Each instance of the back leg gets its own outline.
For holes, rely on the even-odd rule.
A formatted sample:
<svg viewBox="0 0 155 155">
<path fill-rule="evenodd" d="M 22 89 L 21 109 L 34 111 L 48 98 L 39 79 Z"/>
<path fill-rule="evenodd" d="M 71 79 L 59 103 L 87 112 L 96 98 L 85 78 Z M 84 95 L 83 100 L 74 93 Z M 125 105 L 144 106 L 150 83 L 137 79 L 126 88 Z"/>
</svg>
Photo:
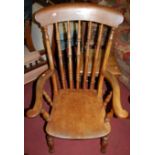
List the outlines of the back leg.
<svg viewBox="0 0 155 155">
<path fill-rule="evenodd" d="M 47 134 L 46 133 L 46 137 L 48 148 L 49 148 L 49 152 L 52 153 L 54 152 L 54 138 L 51 136 Z"/>
<path fill-rule="evenodd" d="M 107 135 L 103 137 L 101 137 L 101 151 L 102 153 L 106 153 L 106 149 L 108 144 L 108 135 Z"/>
</svg>

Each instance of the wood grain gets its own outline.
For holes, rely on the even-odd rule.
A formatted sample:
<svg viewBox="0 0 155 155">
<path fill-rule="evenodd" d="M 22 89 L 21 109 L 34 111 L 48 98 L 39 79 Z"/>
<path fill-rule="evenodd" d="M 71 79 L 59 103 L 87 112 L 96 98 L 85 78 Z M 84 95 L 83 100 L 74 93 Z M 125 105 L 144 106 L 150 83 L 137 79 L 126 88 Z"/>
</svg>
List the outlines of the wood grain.
<svg viewBox="0 0 155 155">
<path fill-rule="evenodd" d="M 56 28 L 56 37 L 58 49 L 59 64 L 61 79 L 63 88 L 66 89 L 66 80 L 64 68 L 63 60 L 61 47 L 60 38 L 59 26 L 58 23 L 55 24 Z"/>
<path fill-rule="evenodd" d="M 43 91 L 43 95 L 48 103 L 51 105 L 49 106 L 53 106 L 53 102 L 52 102 L 51 98 L 45 90 Z"/>
<path fill-rule="evenodd" d="M 90 45 L 91 37 L 92 23 L 93 22 L 89 22 L 88 27 L 87 43 L 86 48 L 85 57 L 84 61 L 85 60 L 84 65 L 84 69 L 83 84 L 83 88 L 86 89 L 87 80 L 88 72 L 89 57 Z"/>
<path fill-rule="evenodd" d="M 117 117 L 122 118 L 127 118 L 128 116 L 128 112 L 122 107 L 120 95 L 120 87 L 117 79 L 114 75 L 107 71 L 105 73 L 105 77 L 110 83 L 112 87 L 113 96 L 112 99 L 112 103 L 114 112 Z"/>
<path fill-rule="evenodd" d="M 52 71 L 55 70 L 53 58 L 52 54 L 52 50 L 50 46 L 50 42 L 49 37 L 47 30 L 47 29 L 46 25 L 44 28 L 45 40 L 47 51 L 48 59 L 49 63 L 49 67 Z M 57 94 L 58 92 L 58 88 L 56 80 L 56 76 L 55 73 L 52 77 L 52 79 L 54 87 L 54 93 Z"/>
<path fill-rule="evenodd" d="M 52 6 L 42 9 L 35 14 L 36 21 L 40 24 L 44 31 L 44 36 L 49 65 L 49 70 L 41 75 L 37 82 L 36 93 L 36 99 L 33 108 L 27 111 L 27 116 L 31 118 L 41 114 L 45 120 L 47 124 L 45 128 L 47 135 L 48 133 L 47 140 L 50 152 L 53 152 L 54 145 L 52 136 L 63 138 L 76 139 L 101 138 L 101 152 L 104 153 L 108 142 L 108 136 L 111 130 L 109 118 L 110 114 L 108 115 L 106 111 L 106 108 L 112 97 L 112 108 L 111 113 L 120 118 L 128 118 L 128 113 L 122 106 L 120 99 L 120 88 L 117 80 L 107 69 L 114 31 L 117 26 L 122 23 L 123 17 L 120 13 L 109 8 L 88 3 L 66 3 Z M 90 75 L 90 89 L 87 87 L 88 69 L 90 62 L 90 44 L 93 34 L 92 26 L 95 22 L 99 27 L 98 36 L 92 64 L 92 71 Z M 58 62 L 53 54 L 49 40 L 49 35 L 46 27 L 50 24 L 54 24 L 56 31 L 55 37 L 58 49 Z M 103 34 L 105 26 L 109 26 L 111 29 L 105 51 L 104 59 L 101 60 L 99 72 L 97 66 L 99 59 L 99 51 L 101 51 L 101 44 L 103 40 Z M 63 25 L 65 23 L 67 27 L 66 31 L 67 46 L 64 55 L 65 57 L 67 54 L 67 59 L 63 58 L 61 46 L 59 27 L 60 21 Z M 76 22 L 78 27 L 77 39 L 76 42 L 78 47 L 72 50 L 72 31 L 71 22 Z M 52 77 L 53 91 L 54 93 L 52 99 L 44 89 L 45 83 Z M 103 101 L 104 83 L 104 77 L 108 80 L 111 85 L 112 89 Z M 52 109 L 50 113 L 47 112 L 43 106 L 42 100 L 44 96 Z M 97 90 L 95 86 L 95 77 L 99 78 Z M 59 80 L 59 78 L 63 86 L 58 88 Z M 87 36 L 86 46 L 85 41 L 83 31 Z M 83 64 L 83 73 L 80 73 L 81 64 Z M 82 30 L 83 26 L 81 26 L 85 23 L 84 30 Z M 80 59 L 83 53 L 84 59 Z M 88 22 L 88 31 L 86 28 Z M 81 82 L 80 80 L 82 75 L 83 77 Z M 98 70 L 99 74 L 95 74 Z M 69 84 L 69 88 L 67 88 L 67 84 Z M 82 89 L 80 85 L 82 82 Z M 57 66 L 58 63 L 59 69 Z"/>
<path fill-rule="evenodd" d="M 70 23 L 68 20 L 67 25 L 67 32 L 68 46 L 68 64 L 69 78 L 69 86 L 72 90 L 73 88 L 73 71 L 72 56 L 71 41 L 71 36 L 70 32 L 71 34 Z"/>
<path fill-rule="evenodd" d="M 100 75 L 99 74 L 98 89 L 98 95 L 100 98 L 103 94 L 103 89 L 104 85 L 103 87 L 104 77 L 104 73 L 106 69 L 110 53 L 112 44 L 112 41 L 114 33 L 114 28 L 112 28 L 109 36 L 107 45 L 104 57 L 104 60 L 102 61 Z"/>
<path fill-rule="evenodd" d="M 42 100 L 43 96 L 43 90 L 45 83 L 48 79 L 54 75 L 54 71 L 49 70 L 47 71 L 41 75 L 38 81 L 37 80 L 36 93 L 36 98 L 35 103 L 32 109 L 28 110 L 27 112 L 27 116 L 32 118 L 35 117 L 41 113 L 43 108 Z"/>
<path fill-rule="evenodd" d="M 99 55 L 99 51 L 101 47 L 101 43 L 103 34 L 103 24 L 100 24 L 99 29 L 97 42 L 97 46 L 95 52 L 95 54 L 93 64 L 92 73 L 91 78 L 90 89 L 94 89 L 95 77 L 97 66 L 98 59 Z"/>
<path fill-rule="evenodd" d="M 76 75 L 76 88 L 79 89 L 80 79 L 80 74 L 79 76 L 80 70 L 80 55 L 81 51 L 80 47 L 81 43 L 81 21 L 78 21 L 78 32 L 77 45 L 77 62 Z"/>
<path fill-rule="evenodd" d="M 103 6 L 98 5 L 91 3 L 73 3 L 75 4 L 69 3 L 64 3 L 62 4 L 55 5 L 48 7 L 44 8 L 37 12 L 35 16 L 36 21 L 40 23 L 43 26 L 48 25 L 52 23 L 56 23 L 56 22 L 81 20 L 86 21 L 93 21 L 95 22 L 104 24 L 109 26 L 116 27 L 123 22 L 123 18 L 122 14 L 115 10 L 114 9 Z"/>
</svg>

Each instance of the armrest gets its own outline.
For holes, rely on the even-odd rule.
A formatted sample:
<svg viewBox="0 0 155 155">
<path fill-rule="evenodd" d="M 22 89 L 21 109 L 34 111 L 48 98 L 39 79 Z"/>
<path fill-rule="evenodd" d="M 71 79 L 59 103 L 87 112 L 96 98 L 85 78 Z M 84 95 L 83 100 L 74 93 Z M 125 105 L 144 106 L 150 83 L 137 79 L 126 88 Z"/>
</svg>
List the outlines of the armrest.
<svg viewBox="0 0 155 155">
<path fill-rule="evenodd" d="M 48 70 L 40 76 L 37 82 L 36 91 L 36 100 L 33 108 L 27 111 L 27 113 L 26 113 L 28 117 L 32 118 L 35 117 L 41 113 L 42 113 L 42 109 L 43 109 L 42 105 L 43 91 L 44 86 L 46 81 L 53 75 L 54 71 Z"/>
<path fill-rule="evenodd" d="M 127 118 L 128 116 L 128 112 L 124 109 L 123 109 L 120 99 L 120 89 L 119 84 L 116 77 L 112 74 L 110 72 L 106 71 L 105 73 L 105 77 L 110 83 L 112 87 L 113 91 L 113 96 L 112 101 L 114 113 L 115 113 L 117 117 L 122 118 Z"/>
</svg>

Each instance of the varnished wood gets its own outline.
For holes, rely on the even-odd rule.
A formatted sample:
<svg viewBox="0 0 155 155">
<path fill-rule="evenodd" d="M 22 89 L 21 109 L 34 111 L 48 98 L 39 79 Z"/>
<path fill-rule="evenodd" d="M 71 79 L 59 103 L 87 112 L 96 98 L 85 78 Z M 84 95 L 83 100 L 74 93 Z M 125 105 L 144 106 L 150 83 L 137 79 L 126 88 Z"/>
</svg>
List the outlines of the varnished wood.
<svg viewBox="0 0 155 155">
<path fill-rule="evenodd" d="M 101 151 L 102 153 L 106 153 L 107 146 L 108 144 L 108 135 L 101 138 Z"/>
<path fill-rule="evenodd" d="M 99 137 L 104 136 L 110 133 L 110 126 L 109 122 L 105 122 L 104 118 L 106 117 L 106 113 L 105 108 L 103 103 L 103 99 L 99 98 L 97 98 L 97 90 L 93 90 L 87 89 L 86 90 L 80 89 L 62 89 L 59 91 L 59 95 L 54 98 L 52 111 L 53 111 L 50 116 L 50 120 L 46 126 L 46 130 L 49 135 L 52 135 L 60 138 L 79 139 L 95 138 Z"/>
<path fill-rule="evenodd" d="M 47 134 L 52 136 L 61 138 L 78 139 L 99 138 L 103 137 L 101 143 L 101 151 L 104 152 L 107 144 L 107 137 L 111 130 L 109 119 L 106 110 L 106 108 L 112 97 L 112 110 L 119 118 L 126 118 L 128 115 L 127 111 L 123 109 L 120 100 L 120 92 L 117 79 L 106 70 L 111 47 L 114 27 L 117 27 L 123 20 L 123 16 L 119 13 L 108 8 L 86 3 L 78 3 L 70 4 L 62 4 L 49 7 L 37 12 L 35 16 L 36 21 L 40 23 L 44 30 L 45 40 L 50 71 L 48 71 L 40 77 L 37 83 L 36 101 L 34 107 L 26 113 L 28 117 L 35 117 L 41 113 L 47 124 L 45 129 Z M 94 54 L 94 58 L 91 75 L 90 88 L 87 88 L 87 83 L 90 49 L 90 44 L 92 33 L 92 25 L 95 23 L 99 25 L 98 37 Z M 56 36 L 58 51 L 58 62 L 53 57 L 48 34 L 46 27 L 50 24 L 56 24 Z M 106 47 L 104 58 L 101 62 L 99 72 L 97 75 L 97 64 L 99 56 L 99 51 L 101 51 L 101 44 L 103 40 L 103 31 L 106 26 L 113 27 Z M 60 38 L 59 25 L 60 22 L 66 24 L 67 49 L 63 50 L 67 56 L 66 60 L 62 58 L 62 54 Z M 73 22 L 78 22 L 77 40 L 77 48 L 72 51 L 71 33 L 72 29 L 71 24 Z M 54 93 L 52 99 L 44 90 L 45 81 L 52 77 Z M 88 22 L 87 41 L 87 46 L 81 47 L 85 42 L 81 37 L 83 36 L 81 33 L 82 22 Z M 102 89 L 104 85 L 104 78 L 106 78 L 110 83 L 112 87 L 112 91 L 107 96 L 104 100 L 102 94 L 106 91 Z M 43 95 L 52 108 L 50 114 L 45 110 L 42 104 Z M 47 142 L 50 149 L 53 153 L 53 140 L 49 136 Z M 96 75 L 99 77 L 98 88 L 94 87 Z M 85 61 L 82 75 L 80 72 L 80 68 L 82 61 Z M 58 82 L 61 78 L 62 88 L 58 87 Z M 84 52 L 84 60 L 80 58 Z M 80 81 L 81 76 L 83 76 L 83 81 Z M 80 86 L 80 82 L 82 82 L 82 89 Z M 59 69 L 56 68 L 59 62 Z M 69 88 L 66 87 L 67 83 L 69 84 Z M 56 79 L 56 75 L 61 76 Z M 74 56 L 74 50 L 76 54 Z"/>
<path fill-rule="evenodd" d="M 54 138 L 51 136 L 47 134 L 46 136 L 47 144 L 49 149 L 49 153 L 53 153 L 54 151 Z"/>
<path fill-rule="evenodd" d="M 61 77 L 62 85 L 65 90 L 66 86 L 66 81 L 64 67 L 62 53 L 60 41 L 60 35 L 58 23 L 55 24 L 56 28 L 56 37 L 58 48 L 59 63 L 60 73 Z"/>
<path fill-rule="evenodd" d="M 103 94 L 103 85 L 104 77 L 104 73 L 106 69 L 108 60 L 109 57 L 112 44 L 112 41 L 114 32 L 114 28 L 113 27 L 110 33 L 106 49 L 104 59 L 102 63 L 101 69 L 99 77 L 98 86 L 98 95 L 100 98 Z"/>
<path fill-rule="evenodd" d="M 43 117 L 47 122 L 49 119 L 49 113 L 43 108 L 42 108 L 40 113 L 41 113 Z"/>
<path fill-rule="evenodd" d="M 45 90 L 44 89 L 43 94 L 47 102 L 52 106 L 53 106 L 53 102 L 52 102 L 51 98 Z"/>
<path fill-rule="evenodd" d="M 107 106 L 107 105 L 110 101 L 112 97 L 112 90 L 105 99 L 104 102 L 105 109 Z"/>
<path fill-rule="evenodd" d="M 104 74 L 105 78 L 109 81 L 112 87 L 112 93 L 113 91 L 112 99 L 112 103 L 114 112 L 117 117 L 122 118 L 127 118 L 128 116 L 128 112 L 124 109 L 123 109 L 120 98 L 120 90 L 119 83 L 117 79 L 114 75 L 109 72 L 106 71 Z"/>
<path fill-rule="evenodd" d="M 45 41 L 47 49 L 47 53 L 49 62 L 49 67 L 53 72 L 54 68 L 54 63 L 52 54 L 52 50 L 50 46 L 49 36 L 47 31 L 47 27 L 44 27 L 45 37 Z M 57 94 L 58 92 L 58 88 L 56 80 L 56 78 L 55 73 L 52 77 L 52 79 L 54 87 L 54 93 Z"/>
<path fill-rule="evenodd" d="M 85 77 L 85 69 L 83 71 L 83 67 L 84 69 L 85 67 L 87 59 L 89 60 L 91 60 L 88 62 L 89 65 L 86 72 L 86 76 L 90 76 L 89 77 L 91 76 L 91 72 L 92 68 L 91 68 L 93 61 L 91 61 L 92 60 L 92 54 L 93 56 L 95 51 L 92 49 L 90 49 L 88 56 L 88 57 L 86 60 L 86 52 L 82 53 L 81 51 L 81 58 L 82 60 L 85 59 L 83 60 L 85 61 L 81 61 L 81 68 L 80 73 L 84 75 Z M 106 70 L 110 72 L 114 75 L 118 76 L 121 75 L 121 70 L 120 70 L 117 62 L 116 59 L 113 54 L 110 54 L 107 66 L 107 69 Z M 100 71 L 99 68 L 101 64 L 102 60 L 102 57 L 100 53 L 99 57 L 99 62 L 98 60 L 97 65 L 96 75 L 97 77 Z M 86 82 L 87 81 L 87 77 L 86 80 L 83 79 L 83 83 L 85 80 Z M 83 84 L 83 88 L 84 86 L 84 82 Z M 101 53 L 102 51 L 99 52 Z"/>
<path fill-rule="evenodd" d="M 96 72 L 98 59 L 100 47 L 101 47 L 101 43 L 103 34 L 103 25 L 102 23 L 99 27 L 99 30 L 97 42 L 97 46 L 95 52 L 94 60 L 93 65 L 91 78 L 90 89 L 94 89 L 95 76 Z"/>
<path fill-rule="evenodd" d="M 88 70 L 89 58 L 89 54 L 90 46 L 91 36 L 92 22 L 89 22 L 88 27 L 88 29 L 87 42 L 85 56 L 84 71 L 83 84 L 83 88 L 86 89 L 86 83 L 88 82 L 86 82 L 88 74 Z"/>
<path fill-rule="evenodd" d="M 35 17 L 36 21 L 37 21 L 43 26 L 47 25 L 51 23 L 54 23 L 62 21 L 71 21 L 78 20 L 89 21 L 93 21 L 104 24 L 110 26 L 116 27 L 120 24 L 121 24 L 123 20 L 123 16 L 118 12 L 110 8 L 90 3 L 74 3 L 74 7 L 72 3 L 62 3 L 64 4 L 52 5 L 54 6 L 47 7 L 38 11 Z"/>
<path fill-rule="evenodd" d="M 54 71 L 49 70 L 47 71 L 41 75 L 38 81 L 37 80 L 36 93 L 36 98 L 35 103 L 33 108 L 27 111 L 27 116 L 31 118 L 35 117 L 41 113 L 43 106 L 42 104 L 43 90 L 45 83 L 48 79 L 54 75 Z"/>
<path fill-rule="evenodd" d="M 67 25 L 67 32 L 68 46 L 68 65 L 69 79 L 69 86 L 72 90 L 73 88 L 73 71 L 72 56 L 71 41 L 71 36 L 70 32 L 71 34 L 70 23 L 68 20 Z"/>
<path fill-rule="evenodd" d="M 113 75 L 120 76 L 122 74 L 117 61 L 116 60 L 115 55 L 114 57 L 114 53 L 111 52 L 107 63 L 109 63 L 107 65 L 107 69 L 105 70 L 107 70 L 113 74 Z M 112 52 L 112 49 L 111 50 Z"/>
<path fill-rule="evenodd" d="M 107 113 L 106 119 L 110 120 L 113 116 L 114 114 L 114 110 L 112 109 L 111 108 L 110 112 Z"/>
<path fill-rule="evenodd" d="M 78 43 L 77 48 L 77 62 L 76 75 L 76 88 L 79 89 L 80 79 L 80 74 L 79 76 L 80 70 L 80 56 L 81 50 L 80 52 L 81 38 L 81 21 L 78 21 L 78 36 L 77 45 Z"/>
</svg>

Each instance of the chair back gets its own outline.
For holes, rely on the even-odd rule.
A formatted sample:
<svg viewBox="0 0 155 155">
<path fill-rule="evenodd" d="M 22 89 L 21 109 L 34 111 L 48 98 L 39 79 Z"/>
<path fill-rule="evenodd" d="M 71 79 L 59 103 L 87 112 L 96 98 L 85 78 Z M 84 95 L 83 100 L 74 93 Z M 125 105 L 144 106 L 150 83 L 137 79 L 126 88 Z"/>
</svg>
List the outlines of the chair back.
<svg viewBox="0 0 155 155">
<path fill-rule="evenodd" d="M 98 93 L 98 96 L 102 96 L 103 90 L 104 77 L 104 73 L 106 69 L 112 43 L 115 28 L 117 28 L 123 21 L 123 16 L 118 12 L 106 7 L 88 3 L 66 3 L 54 5 L 40 10 L 35 14 L 35 20 L 42 26 L 43 30 L 49 63 L 49 66 L 51 70 L 57 69 L 58 74 L 62 89 L 97 89 Z M 47 28 L 49 25 L 53 25 L 53 35 L 55 35 L 56 42 L 57 46 L 57 51 L 54 56 L 50 45 L 50 40 Z M 65 33 L 63 37 L 67 40 L 65 46 L 66 46 L 65 51 L 62 47 L 61 34 L 60 30 L 60 25 L 62 25 Z M 54 91 L 57 92 L 58 88 L 56 80 L 56 73 L 52 78 L 54 85 Z M 92 39 L 94 40 L 95 50 L 92 56 L 90 52 Z M 89 67 L 91 70 L 90 76 L 88 73 Z M 94 35 L 94 24 L 96 28 Z M 97 70 L 99 70 L 99 74 L 96 75 Z M 90 82 L 88 84 L 88 77 L 90 78 Z M 102 57 L 100 63 L 99 62 L 100 57 Z M 91 58 L 92 60 L 91 67 L 90 66 Z M 99 54 L 101 50 L 102 55 Z M 97 78 L 99 80 L 94 80 Z"/>
</svg>

